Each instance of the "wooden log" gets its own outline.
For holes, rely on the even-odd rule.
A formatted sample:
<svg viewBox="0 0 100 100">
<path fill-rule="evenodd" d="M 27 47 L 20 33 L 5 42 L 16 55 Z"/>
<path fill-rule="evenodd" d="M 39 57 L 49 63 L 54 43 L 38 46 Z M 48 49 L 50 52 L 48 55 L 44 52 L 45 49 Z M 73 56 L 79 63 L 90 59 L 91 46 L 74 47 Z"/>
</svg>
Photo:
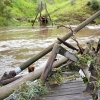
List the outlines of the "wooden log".
<svg viewBox="0 0 100 100">
<path fill-rule="evenodd" d="M 70 44 L 64 41 L 59 38 L 57 38 L 59 41 L 69 48 L 72 48 L 70 49 L 74 50 L 78 51 L 79 50 Z"/>
<path fill-rule="evenodd" d="M 19 68 L 18 73 L 19 73 L 23 70 L 29 66 L 42 57 L 51 51 L 54 45 L 55 44 L 52 44 L 45 49 L 33 57 L 22 64 L 17 68 Z M 100 11 L 99 11 L 93 15 L 89 18 L 83 22 L 77 27 L 73 30 L 75 33 L 76 33 L 83 28 L 92 21 L 99 16 L 100 16 Z M 73 32 L 71 31 L 69 32 L 64 36 L 61 38 L 63 41 L 67 40 L 69 38 L 73 35 Z M 59 43 L 60 45 L 61 42 L 57 40 L 56 39 L 55 43 Z"/>
<path fill-rule="evenodd" d="M 10 73 L 5 72 L 2 77 L 1 76 L 0 83 L 3 79 L 4 80 L 11 78 L 15 78 L 13 77 L 16 76 L 16 73 L 13 71 L 8 72 Z"/>
<path fill-rule="evenodd" d="M 48 60 L 44 70 L 41 76 L 42 83 L 44 84 L 49 73 L 51 72 L 53 63 L 55 59 L 57 54 L 57 50 L 59 49 L 59 45 L 57 44 L 55 44 L 52 51 L 50 56 Z"/>
<path fill-rule="evenodd" d="M 15 77 L 8 79 L 7 79 L 0 81 L 0 86 L 6 85 L 22 77 L 23 76 L 17 76 L 19 77 Z"/>
</svg>

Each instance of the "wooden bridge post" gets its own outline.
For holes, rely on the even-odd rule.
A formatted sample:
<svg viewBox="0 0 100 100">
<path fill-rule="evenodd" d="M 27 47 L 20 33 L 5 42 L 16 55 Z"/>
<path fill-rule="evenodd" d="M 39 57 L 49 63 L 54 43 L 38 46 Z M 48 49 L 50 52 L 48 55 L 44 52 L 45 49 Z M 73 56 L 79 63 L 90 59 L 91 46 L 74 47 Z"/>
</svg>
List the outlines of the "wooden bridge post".
<svg viewBox="0 0 100 100">
<path fill-rule="evenodd" d="M 59 49 L 59 45 L 57 44 L 55 44 L 52 51 L 50 56 L 48 60 L 44 70 L 41 76 L 42 83 L 44 84 L 47 77 L 50 72 L 51 72 L 53 63 L 55 59 L 57 54 L 57 50 Z"/>
</svg>

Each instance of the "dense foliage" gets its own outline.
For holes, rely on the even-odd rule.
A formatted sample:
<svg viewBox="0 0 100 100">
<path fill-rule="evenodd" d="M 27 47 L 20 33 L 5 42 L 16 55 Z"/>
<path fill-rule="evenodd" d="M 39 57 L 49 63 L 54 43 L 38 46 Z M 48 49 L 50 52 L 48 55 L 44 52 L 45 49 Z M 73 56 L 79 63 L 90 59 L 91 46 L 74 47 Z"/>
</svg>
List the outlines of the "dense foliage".
<svg viewBox="0 0 100 100">
<path fill-rule="evenodd" d="M 42 96 L 49 93 L 50 92 L 48 87 L 46 85 L 42 85 L 41 81 L 39 80 L 36 81 L 38 82 L 34 82 L 28 81 L 25 83 L 21 84 L 19 88 L 18 87 L 18 91 L 17 89 L 13 94 L 13 98 L 15 98 L 17 100 L 33 100 L 40 96 Z"/>
<path fill-rule="evenodd" d="M 19 22 L 19 21 L 16 20 L 16 18 L 22 18 L 19 20 L 22 20 L 26 18 L 27 19 L 29 17 L 33 17 L 36 13 L 36 0 L 35 1 L 33 0 L 0 0 L 0 26 L 5 26 L 12 25 Z"/>
<path fill-rule="evenodd" d="M 100 4 L 98 0 L 89 0 L 87 3 L 87 5 L 91 7 L 93 10 L 97 10 L 100 9 Z"/>
<path fill-rule="evenodd" d="M 0 0 L 0 26 L 7 25 L 8 25 L 6 21 L 11 19 L 11 9 L 8 7 L 12 7 L 11 0 Z"/>
</svg>

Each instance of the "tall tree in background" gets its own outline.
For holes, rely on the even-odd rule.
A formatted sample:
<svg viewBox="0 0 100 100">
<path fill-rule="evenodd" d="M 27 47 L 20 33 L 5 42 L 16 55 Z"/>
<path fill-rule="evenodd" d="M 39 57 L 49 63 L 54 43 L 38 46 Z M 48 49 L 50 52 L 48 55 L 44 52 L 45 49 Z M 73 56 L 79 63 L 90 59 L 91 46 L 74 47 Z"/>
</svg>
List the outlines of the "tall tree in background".
<svg viewBox="0 0 100 100">
<path fill-rule="evenodd" d="M 94 10 L 100 10 L 100 2 L 97 0 L 89 0 L 87 3 L 87 5 L 91 7 L 93 11 Z"/>
</svg>

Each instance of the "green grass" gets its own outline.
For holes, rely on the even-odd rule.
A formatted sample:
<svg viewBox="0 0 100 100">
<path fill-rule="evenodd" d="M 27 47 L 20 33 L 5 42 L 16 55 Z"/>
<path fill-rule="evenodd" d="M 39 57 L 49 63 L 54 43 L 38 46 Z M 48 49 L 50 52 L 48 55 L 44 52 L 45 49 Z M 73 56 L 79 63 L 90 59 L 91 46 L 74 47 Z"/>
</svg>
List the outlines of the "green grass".
<svg viewBox="0 0 100 100">
<path fill-rule="evenodd" d="M 80 23 L 98 11 L 92 11 L 90 7 L 85 4 L 87 4 L 87 0 L 77 0 L 74 2 L 76 3 L 72 5 L 70 1 L 72 0 L 53 0 L 49 1 L 45 0 L 42 0 L 42 1 L 46 2 L 47 8 L 48 11 L 50 15 L 52 20 L 54 20 L 52 21 L 56 23 L 67 24 L 78 24 Z M 1 26 L 5 26 L 9 25 L 12 26 L 12 25 L 19 26 L 25 24 L 25 25 L 29 25 L 30 24 L 31 26 L 31 23 L 29 23 L 29 20 L 34 20 L 35 17 L 37 13 L 37 4 L 40 3 L 41 0 L 16 0 L 12 0 L 12 7 L 8 7 L 6 8 L 11 10 L 11 12 L 12 20 L 7 20 L 4 18 L 0 17 L 0 20 L 1 22 L 3 18 L 3 22 L 0 25 Z M 15 19 L 17 19 L 18 18 L 27 18 L 28 20 L 27 22 L 27 20 L 22 22 Z M 96 24 L 100 24 L 100 17 L 95 20 Z M 46 14 L 46 10 L 44 9 L 42 12 L 43 15 Z M 34 24 L 37 25 L 37 23 Z M 100 1 L 100 0 L 97 0 L 99 1 Z"/>
<path fill-rule="evenodd" d="M 51 9 L 50 9 L 49 13 L 50 11 L 52 19 L 56 22 L 60 21 L 61 23 L 72 24 L 77 24 L 83 21 L 89 17 L 96 12 L 94 11 L 93 11 L 86 5 L 87 1 L 88 0 L 78 0 L 74 3 L 76 4 L 71 5 L 69 1 L 70 0 L 67 0 L 65 3 L 64 2 L 60 4 L 60 7 L 57 7 L 62 9 L 55 10 L 53 11 L 52 9 L 52 12 L 55 12 L 53 13 L 51 13 Z M 53 4 L 52 7 L 50 8 L 55 8 L 53 6 L 54 6 Z M 64 3 L 65 5 L 63 5 Z"/>
<path fill-rule="evenodd" d="M 31 15 L 31 17 L 35 15 L 36 13 L 36 4 L 34 2 L 30 1 L 30 2 L 27 0 L 13 0 L 13 8 L 11 14 L 12 12 L 13 17 L 30 17 Z"/>
</svg>

